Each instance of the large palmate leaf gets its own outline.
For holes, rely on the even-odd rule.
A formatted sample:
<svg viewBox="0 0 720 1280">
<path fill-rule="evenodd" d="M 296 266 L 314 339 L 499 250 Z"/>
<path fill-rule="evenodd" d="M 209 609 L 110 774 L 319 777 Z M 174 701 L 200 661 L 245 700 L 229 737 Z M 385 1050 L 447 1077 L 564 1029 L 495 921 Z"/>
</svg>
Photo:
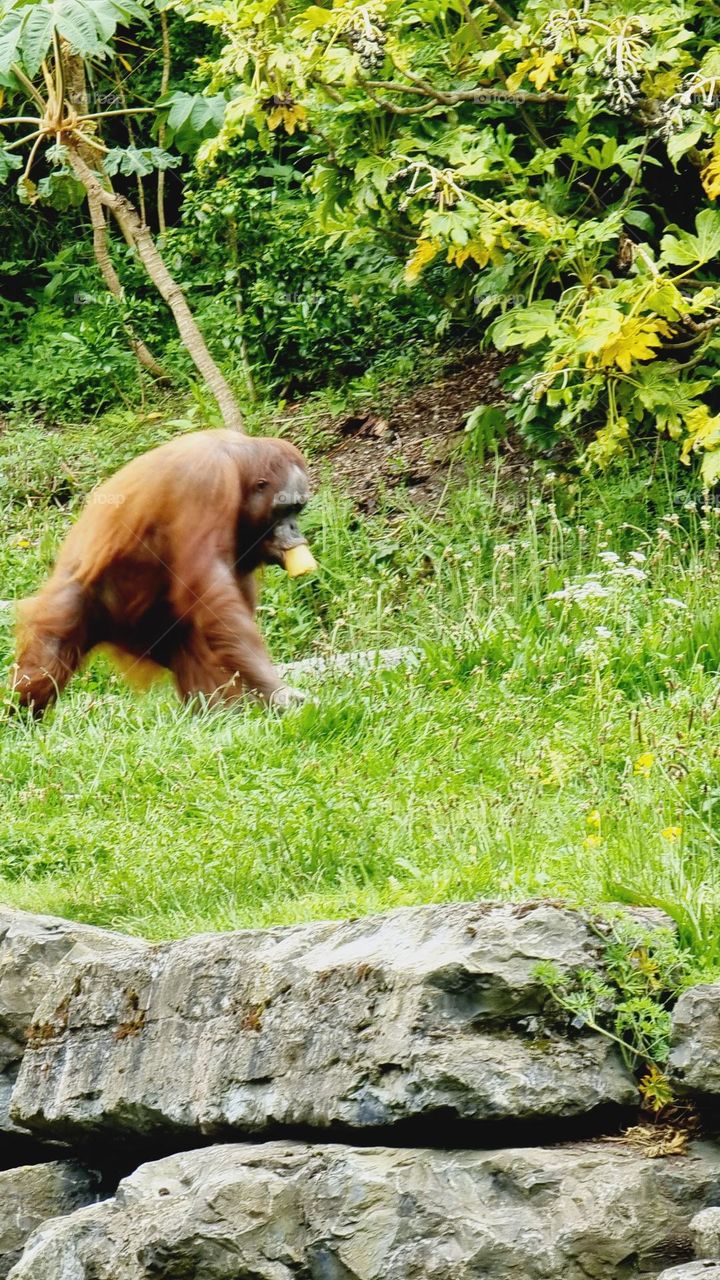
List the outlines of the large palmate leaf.
<svg viewBox="0 0 720 1280">
<path fill-rule="evenodd" d="M 492 326 L 492 340 L 501 351 L 513 346 L 527 347 L 537 344 L 557 327 L 555 304 L 550 301 L 543 301 L 523 307 L 514 308 L 498 319 Z"/>
<path fill-rule="evenodd" d="M 174 144 L 178 150 L 186 154 L 195 150 L 202 141 L 219 133 L 223 124 L 227 102 L 225 96 L 221 94 L 211 96 L 175 91 L 162 99 L 157 103 L 159 116 L 165 123 L 165 139 L 168 144 Z"/>
<path fill-rule="evenodd" d="M 148 22 L 148 16 L 142 4 L 135 0 L 37 0 L 36 4 L 25 0 L 12 0 L 0 6 L 0 74 L 7 74 L 16 63 L 32 78 L 50 51 L 54 31 L 65 41 L 73 52 L 85 57 L 101 57 L 110 54 L 109 43 L 119 25 L 128 25 L 137 21 Z"/>
<path fill-rule="evenodd" d="M 171 155 L 158 147 L 137 148 L 132 146 L 127 148 L 114 148 L 108 151 L 104 160 L 104 168 L 107 175 L 112 176 L 118 173 L 128 176 L 148 176 L 154 169 L 161 170 L 177 167 L 181 162 L 180 157 Z"/>
<path fill-rule="evenodd" d="M 661 241 L 662 257 L 665 262 L 679 266 L 701 265 L 712 260 L 720 255 L 720 210 L 704 209 L 696 216 L 696 235 L 676 228 L 677 234 L 665 234 Z"/>
</svg>

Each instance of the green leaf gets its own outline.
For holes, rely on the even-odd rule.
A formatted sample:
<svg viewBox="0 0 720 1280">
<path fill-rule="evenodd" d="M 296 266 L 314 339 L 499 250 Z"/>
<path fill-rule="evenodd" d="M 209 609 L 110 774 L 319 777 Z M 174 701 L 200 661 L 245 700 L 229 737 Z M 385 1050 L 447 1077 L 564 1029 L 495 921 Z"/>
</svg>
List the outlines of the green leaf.
<svg viewBox="0 0 720 1280">
<path fill-rule="evenodd" d="M 173 144 L 182 152 L 186 154 L 195 150 L 202 141 L 218 134 L 224 122 L 227 100 L 223 94 L 209 96 L 176 91 L 159 100 L 157 104 L 159 116 L 164 117 L 166 128 L 166 142 Z"/>
<path fill-rule="evenodd" d="M 61 212 L 81 205 L 85 198 L 85 190 L 81 183 L 70 173 L 53 172 L 38 181 L 36 195 L 38 201 Z"/>
<path fill-rule="evenodd" d="M 677 169 L 677 161 L 691 149 L 699 140 L 703 132 L 703 125 L 698 123 L 670 137 L 667 143 L 667 153 L 673 167 Z"/>
<path fill-rule="evenodd" d="M 22 16 L 16 12 L 10 12 L 0 23 L 0 72 L 7 74 L 10 70 L 13 63 L 17 61 L 18 53 L 18 46 L 22 32 Z"/>
<path fill-rule="evenodd" d="M 712 209 L 704 209 L 696 216 L 696 235 L 676 228 L 678 235 L 667 233 L 661 240 L 662 259 L 667 263 L 678 266 L 699 265 L 709 262 L 720 254 L 720 212 Z"/>
<path fill-rule="evenodd" d="M 66 40 L 74 53 L 84 56 L 98 56 L 107 50 L 106 38 L 103 33 L 103 27 L 97 22 L 104 8 L 105 0 L 97 6 L 97 13 L 93 13 L 83 0 L 54 0 L 54 19 L 58 34 Z"/>
<path fill-rule="evenodd" d="M 33 6 L 25 15 L 22 27 L 21 54 L 23 67 L 31 78 L 35 76 L 45 58 L 51 44 L 54 19 L 50 6 L 46 3 L 40 3 Z"/>
<path fill-rule="evenodd" d="M 0 149 L 0 182 L 6 181 L 11 172 L 16 170 L 22 167 L 22 159 L 13 153 Z"/>
<path fill-rule="evenodd" d="M 503 408 L 497 405 L 479 405 L 468 414 L 464 429 L 466 434 L 470 437 L 469 444 L 473 454 L 482 464 L 486 451 L 499 441 L 507 433 L 508 425 L 507 416 Z"/>
<path fill-rule="evenodd" d="M 652 217 L 645 211 L 639 209 L 630 210 L 624 214 L 624 222 L 631 226 L 636 227 L 649 234 L 652 234 L 654 230 L 654 225 Z"/>
<path fill-rule="evenodd" d="M 706 453 L 703 457 L 701 467 L 701 474 L 704 485 L 709 488 L 716 484 L 720 478 L 720 449 Z"/>
<path fill-rule="evenodd" d="M 516 307 L 506 313 L 494 322 L 490 331 L 493 342 L 500 351 L 513 346 L 532 346 L 548 336 L 557 326 L 555 304 L 550 301 L 543 301 L 524 307 Z"/>
<path fill-rule="evenodd" d="M 125 148 L 113 148 L 105 155 L 104 168 L 108 176 L 113 176 L 118 173 L 128 176 L 136 175 L 141 177 L 149 175 L 153 170 L 164 170 L 178 166 L 181 162 L 180 157 L 174 156 L 158 147 L 137 148 L 132 146 Z"/>
</svg>

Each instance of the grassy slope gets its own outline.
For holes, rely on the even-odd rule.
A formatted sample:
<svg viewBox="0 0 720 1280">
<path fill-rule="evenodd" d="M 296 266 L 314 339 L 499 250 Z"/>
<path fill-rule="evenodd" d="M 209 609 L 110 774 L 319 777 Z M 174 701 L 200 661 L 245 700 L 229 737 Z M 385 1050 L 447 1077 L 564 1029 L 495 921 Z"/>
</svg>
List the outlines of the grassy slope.
<svg viewBox="0 0 720 1280">
<path fill-rule="evenodd" d="M 320 688 L 320 703 L 278 719 L 251 708 L 239 714 L 189 715 L 163 686 L 138 699 L 98 660 L 78 679 L 55 713 L 39 726 L 13 718 L 0 731 L 0 900 L 157 936 L 367 911 L 402 904 L 478 896 L 561 896 L 586 903 L 632 895 L 671 907 L 703 965 L 720 962 L 717 904 L 720 608 L 715 514 L 674 506 L 670 480 L 628 478 L 603 487 L 537 483 L 534 499 L 515 492 L 510 516 L 506 497 L 517 481 L 489 468 L 473 487 L 457 493 L 443 523 L 416 514 L 356 522 L 326 487 L 307 521 L 322 570 L 319 578 L 291 583 L 277 570 L 267 572 L 262 621 L 276 657 L 399 643 L 419 645 L 425 657 L 418 671 L 344 677 Z M 38 581 L 73 510 L 47 503 L 47 488 L 78 491 L 159 436 L 155 423 L 59 434 L 13 430 L 0 437 L 0 504 L 9 534 L 0 555 L 0 596 L 20 595 Z M 9 620 L 0 614 L 0 648 L 10 658 Z M 576 599 L 548 599 L 570 583 Z"/>
</svg>

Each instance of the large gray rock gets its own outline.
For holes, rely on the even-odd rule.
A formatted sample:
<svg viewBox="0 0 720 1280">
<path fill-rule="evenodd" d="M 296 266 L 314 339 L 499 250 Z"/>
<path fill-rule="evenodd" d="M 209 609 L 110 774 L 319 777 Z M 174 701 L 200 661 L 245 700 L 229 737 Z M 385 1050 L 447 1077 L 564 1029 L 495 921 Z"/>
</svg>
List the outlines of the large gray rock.
<svg viewBox="0 0 720 1280">
<path fill-rule="evenodd" d="M 720 1263 L 710 1260 L 702 1260 L 685 1264 L 665 1270 L 659 1275 L 658 1280 L 720 1280 Z"/>
<path fill-rule="evenodd" d="M 122 947 L 66 962 L 36 1013 L 11 1107 L 15 1120 L 40 1135 L 78 1140 L 112 1132 L 151 1137 L 277 1132 L 278 1126 L 373 1127 L 423 1119 L 490 1121 L 583 1115 L 605 1106 L 633 1105 L 637 1098 L 635 1085 L 610 1040 L 595 1033 L 551 1029 L 540 1017 L 547 997 L 534 972 L 538 961 L 551 960 L 562 971 L 599 966 L 603 946 L 580 914 L 548 903 L 514 906 L 474 903 L 409 909 L 355 921 L 197 937 L 152 948 Z"/>
<path fill-rule="evenodd" d="M 8 1115 L 10 1097 L 20 1061 L 23 1055 L 33 1014 L 47 992 L 50 981 L 62 962 L 69 957 L 84 962 L 121 945 L 124 952 L 148 946 L 147 944 L 99 929 L 52 917 L 35 915 L 0 907 L 0 1132 L 18 1132 Z"/>
<path fill-rule="evenodd" d="M 698 1258 L 720 1260 L 720 1207 L 714 1206 L 701 1210 L 692 1220 L 690 1226 L 690 1233 L 695 1253 Z"/>
<path fill-rule="evenodd" d="M 73 1161 L 25 1166 L 0 1172 L 0 1277 L 6 1277 L 11 1267 L 19 1258 L 27 1238 L 40 1224 L 93 1202 L 97 1197 L 97 1177 Z"/>
<path fill-rule="evenodd" d="M 669 1065 L 672 1080 L 679 1091 L 696 1095 L 709 1094 L 720 1094 L 720 983 L 696 985 L 685 992 L 675 1006 L 672 1019 L 672 1048 Z"/>
<path fill-rule="evenodd" d="M 720 1197 L 720 1148 L 696 1145 L 689 1156 L 650 1161 L 636 1152 L 602 1144 L 479 1152 L 321 1146 L 276 1142 L 255 1146 L 230 1145 L 183 1153 L 143 1166 L 122 1183 L 115 1198 L 37 1230 L 11 1280 L 341 1280 L 618 1280 L 655 1276 L 664 1266 L 689 1255 L 687 1229 L 693 1210 Z"/>
</svg>

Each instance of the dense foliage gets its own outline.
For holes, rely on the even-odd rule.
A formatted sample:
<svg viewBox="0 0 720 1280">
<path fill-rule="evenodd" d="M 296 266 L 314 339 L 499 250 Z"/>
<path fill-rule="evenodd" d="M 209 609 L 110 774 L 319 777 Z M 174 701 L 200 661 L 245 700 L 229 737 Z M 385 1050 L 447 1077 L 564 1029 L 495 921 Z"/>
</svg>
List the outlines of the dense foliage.
<svg viewBox="0 0 720 1280">
<path fill-rule="evenodd" d="M 105 171 L 158 222 L 157 170 L 167 170 L 170 228 L 164 239 L 167 256 L 240 393 L 305 388 L 353 375 L 397 345 L 448 337 L 491 342 L 514 355 L 507 413 L 478 411 L 470 423 L 484 441 L 512 419 L 536 448 L 570 438 L 592 464 L 607 465 L 623 450 L 657 432 L 677 441 L 682 461 L 700 460 L 703 483 L 712 485 L 720 473 L 720 407 L 712 390 L 720 357 L 720 312 L 715 265 L 720 248 L 720 96 L 719 11 L 700 0 L 648 0 L 642 9 L 622 1 L 555 8 L 550 0 L 526 0 L 509 9 L 496 0 L 347 0 L 309 5 L 303 0 L 104 0 L 91 6 L 87 0 L 6 0 L 0 7 L 0 73 L 11 108 L 0 164 L 27 207 L 14 216 L 0 322 L 12 335 L 6 403 L 64 413 L 141 395 L 139 374 L 119 341 L 128 323 L 161 343 L 164 363 L 177 382 L 192 372 L 163 311 L 122 244 L 114 250 L 126 290 L 124 305 L 103 296 L 61 145 L 25 167 L 21 144 L 28 91 L 21 76 L 34 75 L 51 34 L 85 50 L 95 95 L 104 102 L 112 85 L 122 107 L 139 102 L 145 114 L 102 121 Z M 159 21 L 169 19 L 170 82 L 161 83 Z M 16 233 L 40 213 L 43 231 Z M 28 234 L 40 241 L 28 270 Z"/>
<path fill-rule="evenodd" d="M 211 87 L 231 97 L 220 138 L 205 142 L 200 156 L 206 163 L 239 134 L 271 150 L 279 133 L 300 137 L 310 185 L 318 200 L 318 220 L 333 243 L 387 245 L 405 259 L 408 280 L 442 275 L 448 314 L 491 319 L 490 336 L 499 348 L 522 350 L 511 415 L 533 442 L 545 445 L 592 425 L 597 433 L 587 457 L 603 466 L 634 438 L 652 428 L 682 442 L 683 461 L 699 452 L 704 482 L 713 483 L 720 472 L 720 420 L 710 392 L 720 352 L 714 263 L 720 250 L 720 215 L 711 204 L 720 191 L 720 54 L 715 50 L 720 14 L 711 4 L 650 0 L 640 9 L 623 1 L 558 8 L 546 0 L 528 0 L 511 12 L 494 0 L 472 5 L 463 0 L 338 0 L 333 5 L 195 0 L 179 9 L 219 33 L 223 50 L 213 67 Z"/>
</svg>

